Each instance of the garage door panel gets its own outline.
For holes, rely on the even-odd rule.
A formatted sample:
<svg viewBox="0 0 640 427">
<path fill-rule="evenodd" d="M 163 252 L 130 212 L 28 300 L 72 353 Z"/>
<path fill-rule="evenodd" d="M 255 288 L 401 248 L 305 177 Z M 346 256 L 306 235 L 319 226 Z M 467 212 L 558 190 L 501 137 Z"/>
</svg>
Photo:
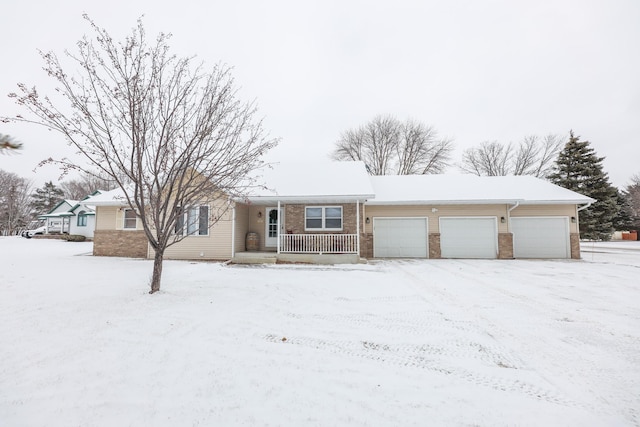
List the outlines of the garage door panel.
<svg viewBox="0 0 640 427">
<path fill-rule="evenodd" d="M 378 257 L 427 258 L 427 218 L 374 218 L 374 256 Z"/>
<path fill-rule="evenodd" d="M 496 219 L 492 217 L 490 218 L 440 218 L 440 233 L 441 255 L 444 258 L 472 258 L 491 259 L 497 257 L 497 226 Z"/>
<path fill-rule="evenodd" d="M 515 218 L 511 218 L 511 225 L 513 236 L 514 258 L 570 258 L 569 221 L 567 217 L 539 217 Z"/>
</svg>

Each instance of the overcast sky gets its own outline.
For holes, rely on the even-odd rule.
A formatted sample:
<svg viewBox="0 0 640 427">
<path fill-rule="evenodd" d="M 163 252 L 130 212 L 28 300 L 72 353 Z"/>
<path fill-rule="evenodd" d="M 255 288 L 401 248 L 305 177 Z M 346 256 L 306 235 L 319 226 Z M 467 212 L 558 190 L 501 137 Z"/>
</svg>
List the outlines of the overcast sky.
<svg viewBox="0 0 640 427">
<path fill-rule="evenodd" d="M 454 162 L 459 162 L 463 150 L 484 141 L 517 142 L 527 135 L 568 134 L 570 129 L 590 142 L 600 156 L 607 156 L 604 165 L 614 185 L 624 187 L 631 176 L 640 172 L 640 0 L 439 1 L 327 1 L 204 1 L 114 0 L 99 2 L 34 0 L 2 4 L 2 66 L 0 70 L 0 115 L 13 115 L 22 111 L 5 95 L 16 90 L 17 81 L 37 86 L 43 94 L 52 87 L 37 49 L 62 53 L 91 30 L 81 16 L 84 11 L 119 40 L 125 36 L 142 14 L 149 37 L 161 31 L 172 33 L 171 47 L 178 56 L 196 55 L 209 66 L 221 62 L 231 65 L 243 99 L 256 100 L 267 131 L 282 142 L 267 156 L 270 161 L 327 158 L 342 131 L 361 125 L 378 114 L 391 114 L 401 119 L 412 118 L 434 126 L 441 135 L 455 139 Z M 31 172 L 40 159 L 64 153 L 67 148 L 61 136 L 32 126 L 0 124 L 0 133 L 9 134 L 25 144 L 21 154 L 0 157 L 0 168 L 32 179 L 38 185 L 59 175 L 51 166 Z M 448 171 L 459 172 L 454 165 Z"/>
</svg>

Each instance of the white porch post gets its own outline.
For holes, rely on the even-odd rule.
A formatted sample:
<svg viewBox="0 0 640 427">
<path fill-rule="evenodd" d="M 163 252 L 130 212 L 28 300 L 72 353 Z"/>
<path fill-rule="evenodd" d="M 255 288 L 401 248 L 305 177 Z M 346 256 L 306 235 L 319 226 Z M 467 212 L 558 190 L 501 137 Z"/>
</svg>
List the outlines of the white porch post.
<svg viewBox="0 0 640 427">
<path fill-rule="evenodd" d="M 280 252 L 280 231 L 281 211 L 281 204 L 280 200 L 278 200 L 277 207 L 277 234 L 276 232 L 277 240 L 277 254 L 281 253 Z"/>
<path fill-rule="evenodd" d="M 359 200 L 357 200 L 356 203 L 356 208 L 357 228 L 356 226 L 357 235 L 356 240 L 357 238 L 357 253 L 359 257 L 360 255 L 360 223 L 359 204 Z"/>
</svg>

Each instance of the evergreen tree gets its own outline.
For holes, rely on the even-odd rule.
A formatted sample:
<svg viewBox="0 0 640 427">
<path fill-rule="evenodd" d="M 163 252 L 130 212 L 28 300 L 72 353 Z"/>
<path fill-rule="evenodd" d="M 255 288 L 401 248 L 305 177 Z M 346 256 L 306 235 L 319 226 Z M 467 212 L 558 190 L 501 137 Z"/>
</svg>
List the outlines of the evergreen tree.
<svg viewBox="0 0 640 427">
<path fill-rule="evenodd" d="M 614 218 L 613 223 L 614 229 L 618 231 L 636 229 L 635 224 L 633 211 L 632 207 L 631 200 L 628 194 L 617 189 L 616 190 L 616 194 L 617 204 L 619 209 L 617 214 Z"/>
<path fill-rule="evenodd" d="M 605 157 L 598 157 L 588 141 L 583 141 L 571 131 L 569 140 L 558 156 L 554 171 L 549 177 L 552 182 L 560 186 L 597 200 L 592 206 L 579 212 L 579 221 L 581 237 L 590 240 L 609 240 L 614 230 L 614 221 L 619 212 L 618 199 L 618 190 L 609 183 L 608 175 L 603 171 L 602 161 Z"/>
<path fill-rule="evenodd" d="M 0 154 L 7 153 L 14 150 L 20 149 L 23 145 L 21 143 L 17 142 L 11 137 L 7 135 L 0 134 Z"/>
<path fill-rule="evenodd" d="M 631 211 L 630 213 L 633 221 L 631 229 L 640 231 L 640 174 L 635 174 L 631 179 L 631 183 L 626 188 L 624 193 L 628 202 L 630 206 Z"/>
<path fill-rule="evenodd" d="M 50 181 L 42 187 L 36 190 L 34 194 L 32 194 L 32 208 L 36 213 L 41 214 L 47 213 L 55 207 L 58 203 L 64 199 L 64 192 Z"/>
</svg>

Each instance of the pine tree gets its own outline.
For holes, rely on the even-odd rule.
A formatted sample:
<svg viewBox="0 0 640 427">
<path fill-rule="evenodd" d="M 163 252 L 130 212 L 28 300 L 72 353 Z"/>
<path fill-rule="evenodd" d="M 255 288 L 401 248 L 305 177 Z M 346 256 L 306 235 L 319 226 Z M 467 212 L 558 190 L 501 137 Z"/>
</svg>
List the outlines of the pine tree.
<svg viewBox="0 0 640 427">
<path fill-rule="evenodd" d="M 635 225 L 636 219 L 633 212 L 632 201 L 629 194 L 616 189 L 616 196 L 618 208 L 618 212 L 613 221 L 614 228 L 619 231 L 636 229 Z"/>
<path fill-rule="evenodd" d="M 631 177 L 631 182 L 625 189 L 623 193 L 630 209 L 630 214 L 632 219 L 632 223 L 629 229 L 633 230 L 640 231 L 640 173 L 635 175 Z"/>
<path fill-rule="evenodd" d="M 554 172 L 548 177 L 552 182 L 560 186 L 597 200 L 592 206 L 579 212 L 579 221 L 581 237 L 590 240 L 609 240 L 614 230 L 614 221 L 619 211 L 618 202 L 618 190 L 610 184 L 608 176 L 603 170 L 602 162 L 605 157 L 598 157 L 588 141 L 583 141 L 571 131 L 569 140 L 558 156 Z"/>
<path fill-rule="evenodd" d="M 64 199 L 64 192 L 56 186 L 50 181 L 45 183 L 43 187 L 36 190 L 34 194 L 32 194 L 32 209 L 39 214 L 45 214 L 52 210 L 58 203 Z"/>
<path fill-rule="evenodd" d="M 15 141 L 11 136 L 7 135 L 0 134 L 0 154 L 7 153 L 21 148 L 22 144 Z"/>
</svg>

